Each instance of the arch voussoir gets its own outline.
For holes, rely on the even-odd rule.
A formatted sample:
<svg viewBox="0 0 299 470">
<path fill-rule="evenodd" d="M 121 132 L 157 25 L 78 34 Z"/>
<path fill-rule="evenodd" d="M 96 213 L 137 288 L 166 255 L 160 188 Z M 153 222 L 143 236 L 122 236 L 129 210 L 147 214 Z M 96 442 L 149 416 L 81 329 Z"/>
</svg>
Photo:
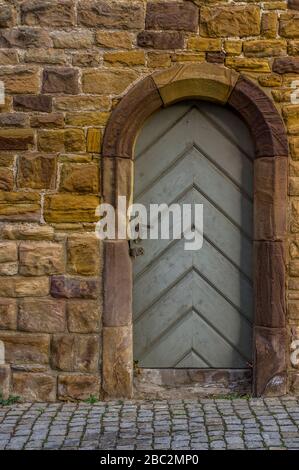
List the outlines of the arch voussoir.
<svg viewBox="0 0 299 470">
<path fill-rule="evenodd" d="M 181 100 L 192 99 L 197 99 L 215 102 L 221 104 L 226 104 L 233 89 L 239 78 L 239 73 L 227 68 L 208 63 L 199 64 L 179 65 L 161 72 L 156 73 L 152 76 L 162 98 L 165 107 Z"/>
<path fill-rule="evenodd" d="M 132 158 L 133 154 L 134 146 L 137 136 L 143 124 L 149 116 L 163 106 L 163 103 L 154 81 L 150 75 L 136 84 L 124 97 L 112 113 L 105 132 L 102 149 L 102 155 L 105 157 L 115 157 Z"/>
<path fill-rule="evenodd" d="M 273 102 L 260 87 L 246 77 L 240 76 L 228 100 L 228 104 L 236 110 L 243 118 L 251 131 L 255 143 L 256 151 L 256 158 L 265 157 L 288 156 L 288 145 L 285 128 L 281 117 Z"/>
</svg>

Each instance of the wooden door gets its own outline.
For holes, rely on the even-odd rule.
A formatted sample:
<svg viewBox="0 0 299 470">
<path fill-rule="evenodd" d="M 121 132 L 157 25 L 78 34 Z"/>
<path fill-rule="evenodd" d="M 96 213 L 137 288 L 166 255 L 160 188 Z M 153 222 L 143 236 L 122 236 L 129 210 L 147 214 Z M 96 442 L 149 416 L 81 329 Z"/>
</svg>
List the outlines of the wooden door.
<svg viewBox="0 0 299 470">
<path fill-rule="evenodd" d="M 253 144 L 247 128 L 237 115 L 230 110 L 210 103 L 189 101 L 174 105 L 157 113 L 149 119 L 139 135 L 135 151 L 135 203 L 141 203 L 148 207 L 150 203 L 203 203 L 204 237 L 203 247 L 197 251 L 184 251 L 184 240 L 143 240 L 144 255 L 136 258 L 133 263 L 134 273 L 133 309 L 134 333 L 134 357 L 140 367 L 153 368 L 246 368 L 252 357 L 253 290 L 252 281 L 253 165 Z"/>
</svg>

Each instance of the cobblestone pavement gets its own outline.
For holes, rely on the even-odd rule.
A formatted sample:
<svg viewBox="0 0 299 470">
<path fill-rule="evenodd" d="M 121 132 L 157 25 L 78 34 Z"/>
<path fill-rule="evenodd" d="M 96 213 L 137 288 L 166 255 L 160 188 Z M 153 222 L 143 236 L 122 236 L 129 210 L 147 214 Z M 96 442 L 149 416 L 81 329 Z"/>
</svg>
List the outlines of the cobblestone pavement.
<svg viewBox="0 0 299 470">
<path fill-rule="evenodd" d="M 117 449 L 121 450 L 134 449 L 178 449 L 182 450 L 221 449 L 299 449 L 299 399 L 286 397 L 279 399 L 214 399 L 153 401 L 99 402 L 93 405 L 84 403 L 20 404 L 8 407 L 0 407 L 0 449 Z"/>
</svg>

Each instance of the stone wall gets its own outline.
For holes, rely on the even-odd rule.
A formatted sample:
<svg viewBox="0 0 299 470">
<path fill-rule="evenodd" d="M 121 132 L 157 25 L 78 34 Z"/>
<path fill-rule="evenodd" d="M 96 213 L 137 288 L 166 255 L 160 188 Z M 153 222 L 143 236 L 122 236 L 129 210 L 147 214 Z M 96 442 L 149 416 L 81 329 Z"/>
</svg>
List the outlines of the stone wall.
<svg viewBox="0 0 299 470">
<path fill-rule="evenodd" d="M 299 79 L 299 0 L 282 1 L 146 0 L 48 0 L 2 0 L 0 4 L 0 77 L 6 88 L 5 104 L 0 106 L 0 337 L 5 346 L 5 366 L 0 366 L 0 377 L 7 391 L 31 400 L 82 399 L 101 393 L 102 295 L 102 247 L 94 235 L 95 209 L 101 199 L 101 167 L 100 152 L 103 133 L 111 111 L 131 86 L 152 72 L 180 63 L 214 62 L 241 72 L 256 81 L 275 102 L 285 121 L 289 135 L 290 151 L 289 194 L 288 320 L 290 339 L 299 339 L 299 104 L 291 104 L 292 82 Z M 299 394 L 299 373 L 289 364 L 289 390 Z"/>
</svg>

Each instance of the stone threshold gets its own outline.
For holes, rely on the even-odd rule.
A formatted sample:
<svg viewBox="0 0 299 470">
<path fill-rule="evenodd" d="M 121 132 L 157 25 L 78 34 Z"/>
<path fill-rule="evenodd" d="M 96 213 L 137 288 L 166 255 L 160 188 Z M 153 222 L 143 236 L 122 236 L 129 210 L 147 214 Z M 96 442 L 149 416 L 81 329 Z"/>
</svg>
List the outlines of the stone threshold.
<svg viewBox="0 0 299 470">
<path fill-rule="evenodd" d="M 207 397 L 211 396 L 235 394 L 243 395 L 252 393 L 252 369 L 169 369 L 165 368 L 161 369 L 151 369 L 141 368 L 134 371 L 134 399 L 165 399 L 180 398 L 185 399 L 199 397 Z"/>
</svg>

